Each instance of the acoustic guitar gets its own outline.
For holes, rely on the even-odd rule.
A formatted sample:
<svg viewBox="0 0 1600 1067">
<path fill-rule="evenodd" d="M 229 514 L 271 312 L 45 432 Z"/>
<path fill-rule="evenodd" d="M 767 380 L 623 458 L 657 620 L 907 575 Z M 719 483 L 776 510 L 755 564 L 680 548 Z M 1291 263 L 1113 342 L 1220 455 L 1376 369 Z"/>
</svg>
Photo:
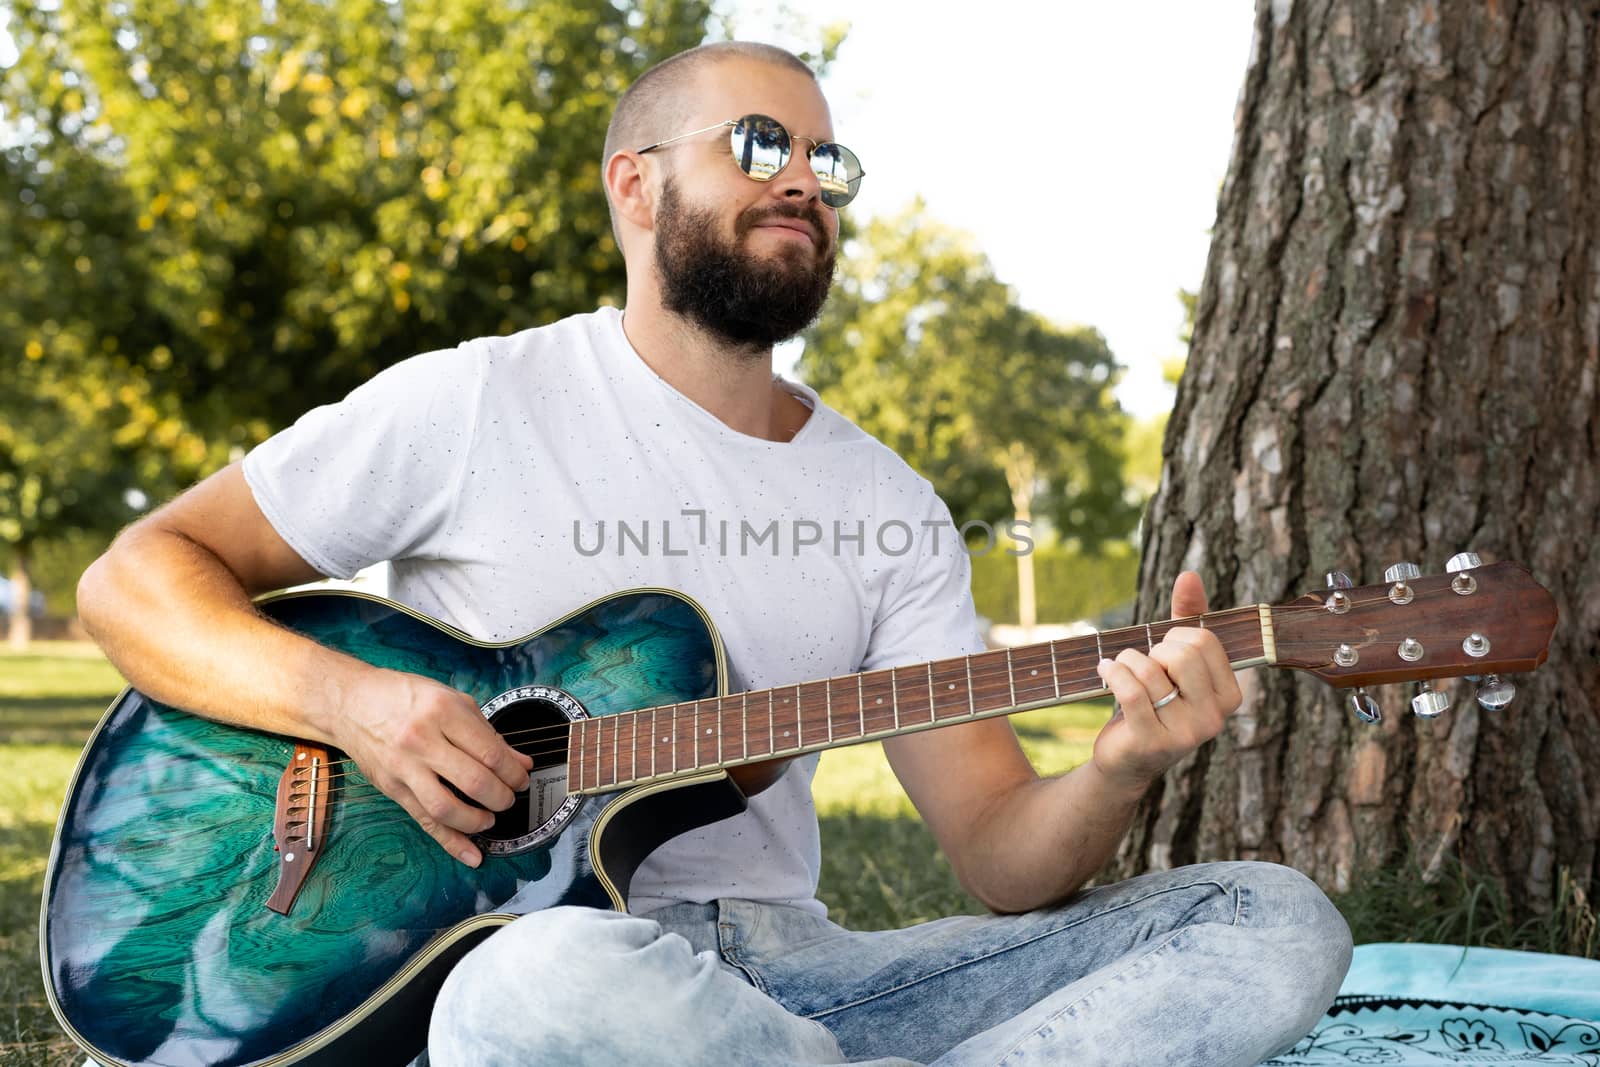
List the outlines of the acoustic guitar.
<svg viewBox="0 0 1600 1067">
<path fill-rule="evenodd" d="M 41 956 L 49 1001 L 67 1034 L 100 1064 L 177 1067 L 309 1064 L 405 1064 L 424 1047 L 430 1007 L 449 967 L 513 915 L 497 910 L 520 891 L 532 910 L 563 905 L 624 909 L 632 873 L 652 850 L 678 833 L 734 814 L 795 755 L 1106 694 L 1095 664 L 1125 648 L 1150 649 L 1172 621 L 763 690 L 728 694 L 725 654 L 712 620 L 686 595 L 646 588 L 601 599 L 522 639 L 489 645 L 387 600 L 352 593 L 291 593 L 262 601 L 260 609 L 286 627 L 374 665 L 425 675 L 470 694 L 503 737 L 536 760 L 530 788 L 478 839 L 486 858 L 477 870 L 454 861 L 342 754 L 289 738 L 215 723 L 124 690 L 99 723 L 73 774 L 49 858 L 41 920 Z M 1553 598 L 1517 565 L 1501 563 L 1359 587 L 1331 587 L 1278 606 L 1257 605 L 1179 621 L 1215 631 L 1235 669 L 1266 665 L 1310 671 L 1339 688 L 1467 675 L 1488 679 L 1487 704 L 1508 686 L 1498 675 L 1543 663 L 1557 616 Z M 1450 704 L 1438 693 L 1416 709 L 1430 715 Z M 1357 698 L 1365 718 L 1377 713 L 1375 701 Z"/>
</svg>

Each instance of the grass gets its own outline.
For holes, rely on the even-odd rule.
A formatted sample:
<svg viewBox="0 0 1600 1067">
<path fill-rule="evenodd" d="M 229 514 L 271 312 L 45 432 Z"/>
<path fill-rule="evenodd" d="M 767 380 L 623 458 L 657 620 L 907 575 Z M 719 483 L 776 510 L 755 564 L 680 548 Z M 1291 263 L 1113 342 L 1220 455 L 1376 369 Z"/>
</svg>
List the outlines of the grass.
<svg viewBox="0 0 1600 1067">
<path fill-rule="evenodd" d="M 58 1030 L 45 1001 L 37 955 L 37 921 L 43 873 L 57 812 L 79 749 L 122 682 L 90 647 L 67 643 L 41 643 L 24 655 L 0 650 L 0 1067 L 74 1067 L 81 1060 Z M 821 762 L 814 786 L 824 843 L 820 894 L 835 920 L 858 929 L 888 928 L 950 914 L 984 910 L 959 885 L 894 778 L 878 744 L 829 751 Z M 1491 881 L 1447 861 L 1439 878 L 1425 879 L 1419 862 L 1405 860 L 1365 874 L 1353 891 L 1336 898 L 1358 941 L 1434 941 L 1600 956 L 1595 912 L 1579 887 L 1563 874 L 1548 915 L 1518 924 L 1504 895 Z M 1025 749 L 1043 773 L 1061 772 L 1084 761 L 1109 709 L 1105 704 L 1082 704 L 1025 713 L 1012 718 Z"/>
<path fill-rule="evenodd" d="M 38 957 L 37 929 L 43 873 L 59 807 L 80 747 L 123 682 L 116 673 L 90 646 L 65 643 L 37 643 L 25 654 L 0 651 L 0 1067 L 66 1067 L 82 1061 L 60 1032 L 45 1001 Z"/>
</svg>

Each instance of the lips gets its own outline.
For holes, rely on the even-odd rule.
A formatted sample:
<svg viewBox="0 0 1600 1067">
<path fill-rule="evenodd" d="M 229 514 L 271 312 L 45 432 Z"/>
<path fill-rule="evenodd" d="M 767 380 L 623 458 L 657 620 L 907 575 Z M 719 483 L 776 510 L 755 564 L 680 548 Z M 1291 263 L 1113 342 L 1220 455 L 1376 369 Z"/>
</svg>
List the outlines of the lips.
<svg viewBox="0 0 1600 1067">
<path fill-rule="evenodd" d="M 786 229 L 796 232 L 806 237 L 814 245 L 818 244 L 818 236 L 814 228 L 808 223 L 803 220 L 797 219 L 781 218 L 758 223 L 756 228 L 763 228 Z"/>
</svg>

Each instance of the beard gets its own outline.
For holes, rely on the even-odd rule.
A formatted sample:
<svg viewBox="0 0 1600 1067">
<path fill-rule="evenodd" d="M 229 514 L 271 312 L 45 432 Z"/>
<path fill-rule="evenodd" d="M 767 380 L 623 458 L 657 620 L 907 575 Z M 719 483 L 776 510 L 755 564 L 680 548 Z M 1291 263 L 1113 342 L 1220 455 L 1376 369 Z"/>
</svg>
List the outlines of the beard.
<svg viewBox="0 0 1600 1067">
<path fill-rule="evenodd" d="M 655 266 L 661 281 L 664 307 L 736 347 L 767 349 L 794 336 L 816 320 L 832 284 L 837 250 L 786 248 L 776 257 L 758 257 L 741 248 L 748 234 L 759 223 L 776 216 L 806 220 L 825 239 L 828 231 L 818 206 L 778 205 L 747 210 L 736 220 L 733 241 L 722 241 L 716 212 L 686 207 L 670 177 L 663 186 L 655 238 Z"/>
</svg>

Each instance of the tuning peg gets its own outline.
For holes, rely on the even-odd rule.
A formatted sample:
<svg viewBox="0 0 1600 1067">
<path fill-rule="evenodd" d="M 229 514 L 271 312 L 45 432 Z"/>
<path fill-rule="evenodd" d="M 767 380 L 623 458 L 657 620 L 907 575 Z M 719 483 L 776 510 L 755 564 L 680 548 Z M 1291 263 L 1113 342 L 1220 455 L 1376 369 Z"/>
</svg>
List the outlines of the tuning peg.
<svg viewBox="0 0 1600 1067">
<path fill-rule="evenodd" d="M 1350 609 L 1351 601 L 1345 590 L 1352 588 L 1354 584 L 1348 575 L 1341 571 L 1331 571 L 1326 573 L 1327 586 L 1332 592 L 1324 603 L 1328 610 L 1336 614 L 1343 614 Z"/>
<path fill-rule="evenodd" d="M 1484 677 L 1477 687 L 1477 699 L 1480 706 L 1489 711 L 1498 711 L 1503 709 L 1513 701 L 1516 695 L 1516 685 L 1496 674 L 1491 674 Z"/>
<path fill-rule="evenodd" d="M 1399 562 L 1388 567 L 1385 572 L 1385 580 L 1392 583 L 1388 596 L 1391 601 L 1397 604 L 1408 604 L 1413 598 L 1413 594 L 1408 582 L 1421 576 L 1421 569 L 1411 562 Z"/>
<path fill-rule="evenodd" d="M 1450 700 L 1447 695 L 1434 689 L 1426 683 L 1419 683 L 1416 694 L 1411 701 L 1411 706 L 1414 713 L 1420 717 L 1430 719 L 1438 716 L 1450 708 Z"/>
<path fill-rule="evenodd" d="M 1380 722 L 1382 718 L 1381 710 L 1375 699 L 1363 688 L 1357 688 L 1351 698 L 1351 705 L 1356 715 L 1365 723 L 1372 724 Z"/>
<path fill-rule="evenodd" d="M 1451 557 L 1446 564 L 1446 571 L 1456 576 L 1452 580 L 1452 589 L 1460 595 L 1469 595 L 1476 590 L 1476 579 L 1470 574 L 1464 572 L 1481 566 L 1481 558 L 1474 552 L 1461 552 Z"/>
</svg>

